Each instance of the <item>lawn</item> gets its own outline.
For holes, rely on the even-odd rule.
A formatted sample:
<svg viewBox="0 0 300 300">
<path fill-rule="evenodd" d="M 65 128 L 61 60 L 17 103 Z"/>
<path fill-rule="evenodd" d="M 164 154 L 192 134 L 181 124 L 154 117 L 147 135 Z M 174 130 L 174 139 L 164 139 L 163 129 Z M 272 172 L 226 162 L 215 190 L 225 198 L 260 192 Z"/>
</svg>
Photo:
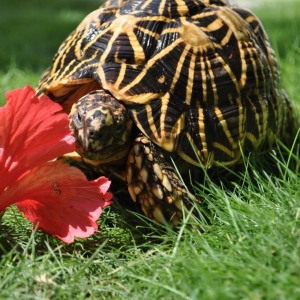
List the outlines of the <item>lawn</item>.
<svg viewBox="0 0 300 300">
<path fill-rule="evenodd" d="M 87 240 L 77 240 L 74 244 L 66 245 L 53 237 L 41 232 L 32 232 L 30 224 L 12 207 L 4 215 L 0 229 L 0 299 L 203 299 L 299 299 L 300 295 L 300 175 L 299 144 L 293 157 L 285 147 L 266 156 L 245 160 L 243 171 L 224 178 L 219 182 L 208 179 L 203 183 L 194 183 L 195 192 L 206 204 L 202 211 L 205 218 L 200 220 L 186 218 L 181 227 L 174 231 L 157 226 L 142 216 L 119 204 L 125 195 L 123 190 L 117 190 L 115 204 L 105 210 L 99 221 L 99 232 Z M 0 39 L 0 91 L 2 104 L 5 98 L 5 91 L 28 84 L 35 86 L 44 69 L 51 63 L 52 57 L 60 43 L 86 14 L 99 5 L 96 0 L 54 0 L 42 3 L 36 0 L 24 1 L 10 0 L 0 4 L 0 26 L 3 30 Z M 300 107 L 300 7 L 296 1 L 268 1 L 266 5 L 253 8 L 264 24 L 281 65 L 283 83 L 296 109 Z"/>
</svg>

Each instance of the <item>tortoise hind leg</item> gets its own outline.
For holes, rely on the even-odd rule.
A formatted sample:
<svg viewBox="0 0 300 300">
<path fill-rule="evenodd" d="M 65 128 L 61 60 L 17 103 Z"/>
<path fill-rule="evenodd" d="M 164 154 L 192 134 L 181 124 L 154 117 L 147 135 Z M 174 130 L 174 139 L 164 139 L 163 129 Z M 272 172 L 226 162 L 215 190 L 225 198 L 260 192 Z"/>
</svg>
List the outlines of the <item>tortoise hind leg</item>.
<svg viewBox="0 0 300 300">
<path fill-rule="evenodd" d="M 127 168 L 127 177 L 128 189 L 132 199 L 140 205 L 145 215 L 161 223 L 170 223 L 174 225 L 178 224 L 183 215 L 182 210 L 182 202 L 184 207 L 190 208 L 193 205 L 191 199 L 196 200 L 195 197 L 191 196 L 178 176 L 176 171 L 165 158 L 162 151 L 152 142 L 146 137 L 141 135 L 136 138 L 128 157 Z"/>
</svg>

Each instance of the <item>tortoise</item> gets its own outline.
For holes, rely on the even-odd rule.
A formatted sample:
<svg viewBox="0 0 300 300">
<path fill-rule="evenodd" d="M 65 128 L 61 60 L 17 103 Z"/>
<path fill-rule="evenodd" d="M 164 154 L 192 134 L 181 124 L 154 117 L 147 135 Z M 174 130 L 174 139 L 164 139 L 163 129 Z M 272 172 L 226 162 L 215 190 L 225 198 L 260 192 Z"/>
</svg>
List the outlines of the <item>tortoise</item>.
<svg viewBox="0 0 300 300">
<path fill-rule="evenodd" d="M 278 64 L 261 22 L 250 10 L 234 6 L 223 0 L 110 0 L 88 15 L 61 45 L 54 57 L 52 65 L 45 71 L 36 90 L 37 95 L 45 94 L 62 105 L 65 112 L 69 113 L 70 125 L 75 137 L 78 156 L 70 156 L 74 161 L 79 160 L 81 165 L 108 175 L 113 174 L 122 178 L 126 182 L 130 196 L 142 209 L 147 216 L 159 222 L 169 222 L 176 225 L 180 222 L 184 209 L 192 207 L 193 202 L 202 202 L 189 192 L 186 184 L 181 178 L 175 165 L 180 165 L 182 170 L 209 168 L 221 166 L 233 167 L 242 161 L 242 152 L 271 150 L 275 137 L 285 140 L 289 140 L 294 124 L 290 102 L 279 82 Z"/>
</svg>

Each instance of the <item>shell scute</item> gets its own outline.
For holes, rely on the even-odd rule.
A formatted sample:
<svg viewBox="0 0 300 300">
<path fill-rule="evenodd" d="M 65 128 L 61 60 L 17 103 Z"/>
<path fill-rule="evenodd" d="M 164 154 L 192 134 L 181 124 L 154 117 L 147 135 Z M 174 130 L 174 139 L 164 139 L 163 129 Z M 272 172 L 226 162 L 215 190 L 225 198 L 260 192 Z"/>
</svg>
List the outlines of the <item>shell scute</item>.
<svg viewBox="0 0 300 300">
<path fill-rule="evenodd" d="M 287 97 L 278 88 L 278 80 L 279 76 L 276 59 L 260 21 L 248 10 L 233 6 L 222 0 L 142 0 L 121 1 L 111 0 L 98 10 L 90 14 L 66 40 L 62 45 L 54 59 L 53 66 L 45 73 L 38 88 L 38 93 L 47 93 L 60 103 L 71 103 L 77 99 L 73 94 L 80 95 L 96 87 L 105 90 L 125 105 L 138 128 L 156 144 L 167 151 L 177 151 L 183 159 L 197 165 L 215 163 L 233 165 L 240 159 L 240 148 L 257 148 L 262 146 L 270 131 L 280 134 L 286 131 L 284 122 L 291 114 Z M 197 161 L 197 155 L 202 162 Z"/>
</svg>

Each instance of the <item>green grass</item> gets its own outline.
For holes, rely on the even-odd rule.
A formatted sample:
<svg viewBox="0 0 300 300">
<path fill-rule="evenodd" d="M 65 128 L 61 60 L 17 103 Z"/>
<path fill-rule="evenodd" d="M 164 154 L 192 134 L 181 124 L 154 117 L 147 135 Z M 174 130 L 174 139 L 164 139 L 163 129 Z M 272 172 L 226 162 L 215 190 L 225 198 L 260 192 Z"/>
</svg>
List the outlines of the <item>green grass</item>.
<svg viewBox="0 0 300 300">
<path fill-rule="evenodd" d="M 18 67 L 23 70 L 28 68 L 37 71 L 42 71 L 51 63 L 53 55 L 62 41 L 77 25 L 80 20 L 88 13 L 100 6 L 99 1 L 91 0 L 78 0 L 50 1 L 28 0 L 26 1 L 12 0 L 1 2 L 0 19 L 0 27 L 2 32 L 0 36 L 0 68 L 5 71 L 9 70 L 12 63 L 16 63 Z"/>
<path fill-rule="evenodd" d="M 12 207 L 4 216 L 0 228 L 0 299 L 147 299 L 299 299 L 300 291 L 300 181 L 299 170 L 300 166 L 299 149 L 295 150 L 295 156 L 289 156 L 282 147 L 282 152 L 273 152 L 265 157 L 253 158 L 245 163 L 244 171 L 225 178 L 219 183 L 208 180 L 201 184 L 195 183 L 195 191 L 208 207 L 200 210 L 206 216 L 205 221 L 187 217 L 176 233 L 156 226 L 143 217 L 122 207 L 119 203 L 123 193 L 116 193 L 116 203 L 105 210 L 99 222 L 99 232 L 90 238 L 68 246 L 42 232 L 32 232 L 30 224 Z M 64 1 L 52 0 L 50 4 L 41 4 L 37 1 L 11 1 L 1 4 L 0 21 L 9 29 L 0 37 L 2 45 L 6 44 L 6 50 L 0 49 L 0 88 L 2 100 L 6 90 L 30 84 L 35 86 L 42 71 L 49 63 L 59 43 L 68 33 L 91 6 L 99 6 L 95 1 Z M 289 5 L 279 4 L 273 7 L 255 10 L 262 20 L 280 59 L 284 84 L 295 106 L 300 105 L 300 14 L 297 1 Z"/>
</svg>

